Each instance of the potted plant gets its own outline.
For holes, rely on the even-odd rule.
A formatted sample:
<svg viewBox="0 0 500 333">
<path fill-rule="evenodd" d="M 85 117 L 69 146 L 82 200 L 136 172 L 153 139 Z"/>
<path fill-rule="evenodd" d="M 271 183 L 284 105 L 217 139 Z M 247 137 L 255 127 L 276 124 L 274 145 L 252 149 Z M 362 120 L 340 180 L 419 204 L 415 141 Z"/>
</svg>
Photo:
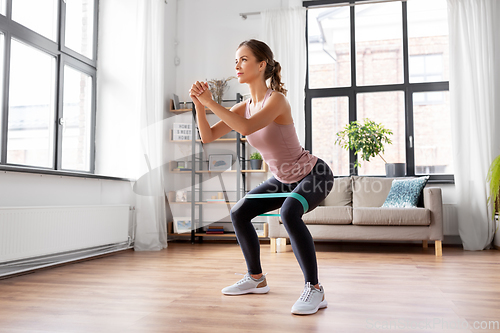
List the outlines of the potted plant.
<svg viewBox="0 0 500 333">
<path fill-rule="evenodd" d="M 261 169 L 262 165 L 262 157 L 260 153 L 259 152 L 255 152 L 250 155 L 251 169 L 253 170 L 257 170 Z"/>
<path fill-rule="evenodd" d="M 361 153 L 361 159 L 368 161 L 371 157 L 380 156 L 385 163 L 386 175 L 388 177 L 395 177 L 404 176 L 406 173 L 405 163 L 387 163 L 380 153 L 385 152 L 384 143 L 392 144 L 392 142 L 388 136 L 393 134 L 392 130 L 387 129 L 381 124 L 376 123 L 368 118 L 364 118 L 364 123 L 360 123 L 359 121 L 354 121 L 346 125 L 343 130 L 337 133 L 337 138 L 335 143 L 348 150 L 350 149 L 354 150 L 355 154 Z M 361 167 L 361 164 L 356 160 L 354 167 Z"/>
<path fill-rule="evenodd" d="M 499 199 L 500 195 L 499 193 L 500 189 L 500 154 L 494 160 L 489 168 L 486 181 L 489 182 L 489 195 L 487 203 L 494 202 L 494 208 L 492 212 L 492 219 L 496 218 L 495 217 L 495 213 L 498 213 L 500 209 Z"/>
</svg>

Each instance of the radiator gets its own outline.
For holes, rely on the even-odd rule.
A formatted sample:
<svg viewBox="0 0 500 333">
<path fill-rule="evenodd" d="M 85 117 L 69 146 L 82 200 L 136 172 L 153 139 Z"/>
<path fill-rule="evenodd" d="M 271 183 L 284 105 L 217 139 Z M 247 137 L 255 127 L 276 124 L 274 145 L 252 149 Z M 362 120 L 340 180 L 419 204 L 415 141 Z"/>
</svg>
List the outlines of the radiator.
<svg viewBox="0 0 500 333">
<path fill-rule="evenodd" d="M 446 235 L 459 235 L 458 226 L 458 215 L 457 206 L 454 204 L 443 204 L 443 234 Z"/>
<path fill-rule="evenodd" d="M 0 207 L 0 263 L 4 262 L 42 256 L 128 241 L 129 235 L 130 205 L 112 205 L 106 206 L 94 205 L 92 206 L 59 206 L 15 207 Z"/>
</svg>

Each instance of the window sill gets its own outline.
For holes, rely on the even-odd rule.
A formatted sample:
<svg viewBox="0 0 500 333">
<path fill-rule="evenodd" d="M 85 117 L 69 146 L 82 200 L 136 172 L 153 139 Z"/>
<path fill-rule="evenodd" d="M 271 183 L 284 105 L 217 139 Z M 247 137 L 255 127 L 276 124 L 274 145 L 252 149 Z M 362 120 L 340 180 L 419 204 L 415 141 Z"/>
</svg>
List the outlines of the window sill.
<svg viewBox="0 0 500 333">
<path fill-rule="evenodd" d="M 93 174 L 89 173 L 73 171 L 54 170 L 50 169 L 36 168 L 20 166 L 0 165 L 0 171 L 9 172 L 18 172 L 25 173 L 42 174 L 58 176 L 76 177 L 83 178 L 99 179 L 121 181 L 127 181 L 132 182 L 137 180 L 128 178 L 124 178 Z"/>
<path fill-rule="evenodd" d="M 430 175 L 430 179 L 426 182 L 429 184 L 455 184 L 454 178 L 454 174 L 442 174 L 438 175 Z M 383 175 L 361 175 L 361 177 L 371 177 L 384 178 L 387 176 Z M 396 177 L 399 178 L 412 178 L 424 176 L 426 175 L 410 175 L 412 176 Z M 335 175 L 334 178 L 345 177 L 349 177 L 346 175 L 341 175 L 339 176 Z M 353 176 L 355 175 L 350 175 Z"/>
</svg>

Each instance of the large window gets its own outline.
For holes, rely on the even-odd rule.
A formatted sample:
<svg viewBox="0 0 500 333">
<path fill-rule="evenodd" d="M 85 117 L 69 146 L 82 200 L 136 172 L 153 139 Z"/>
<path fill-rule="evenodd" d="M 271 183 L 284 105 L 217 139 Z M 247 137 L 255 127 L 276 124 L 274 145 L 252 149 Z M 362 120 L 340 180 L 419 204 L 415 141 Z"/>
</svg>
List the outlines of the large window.
<svg viewBox="0 0 500 333">
<path fill-rule="evenodd" d="M 0 2 L 0 73 L 2 73 L 1 87 L 0 148 L 0 164 L 12 167 L 49 170 L 61 170 L 82 173 L 94 173 L 94 147 L 97 35 L 97 16 L 98 0 L 6 0 Z"/>
<path fill-rule="evenodd" d="M 302 2 L 307 7 L 308 69 L 306 87 L 306 148 L 327 162 L 337 176 L 352 175 L 385 176 L 385 161 L 380 157 L 371 158 L 370 162 L 359 160 L 361 167 L 353 168 L 357 158 L 352 151 L 348 152 L 335 143 L 336 135 L 349 122 L 368 118 L 383 125 L 393 132 L 391 145 L 385 145 L 384 159 L 389 163 L 406 163 L 406 175 L 411 176 L 423 174 L 431 175 L 432 180 L 453 181 L 453 166 L 451 152 L 451 134 L 448 89 L 448 33 L 446 0 L 422 0 L 373 3 L 357 0 L 354 6 L 350 6 L 348 0 L 312 1 Z"/>
</svg>

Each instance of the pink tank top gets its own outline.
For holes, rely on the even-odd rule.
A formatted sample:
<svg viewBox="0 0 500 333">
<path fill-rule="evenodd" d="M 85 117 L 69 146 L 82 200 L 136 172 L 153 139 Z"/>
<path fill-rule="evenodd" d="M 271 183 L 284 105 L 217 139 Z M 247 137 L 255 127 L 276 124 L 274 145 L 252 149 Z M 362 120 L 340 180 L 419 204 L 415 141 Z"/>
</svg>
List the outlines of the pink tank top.
<svg viewBox="0 0 500 333">
<path fill-rule="evenodd" d="M 251 134 L 246 136 L 248 143 L 259 151 L 276 179 L 283 183 L 293 183 L 299 181 L 308 174 L 312 170 L 318 159 L 317 157 L 301 146 L 293 123 L 291 124 L 279 124 L 273 121 L 265 127 Z M 246 109 L 245 118 L 251 118 L 249 106 L 252 99 L 248 99 L 246 105 Z M 272 94 L 273 90 L 269 88 L 262 103 L 262 108 L 268 97 Z"/>
</svg>

